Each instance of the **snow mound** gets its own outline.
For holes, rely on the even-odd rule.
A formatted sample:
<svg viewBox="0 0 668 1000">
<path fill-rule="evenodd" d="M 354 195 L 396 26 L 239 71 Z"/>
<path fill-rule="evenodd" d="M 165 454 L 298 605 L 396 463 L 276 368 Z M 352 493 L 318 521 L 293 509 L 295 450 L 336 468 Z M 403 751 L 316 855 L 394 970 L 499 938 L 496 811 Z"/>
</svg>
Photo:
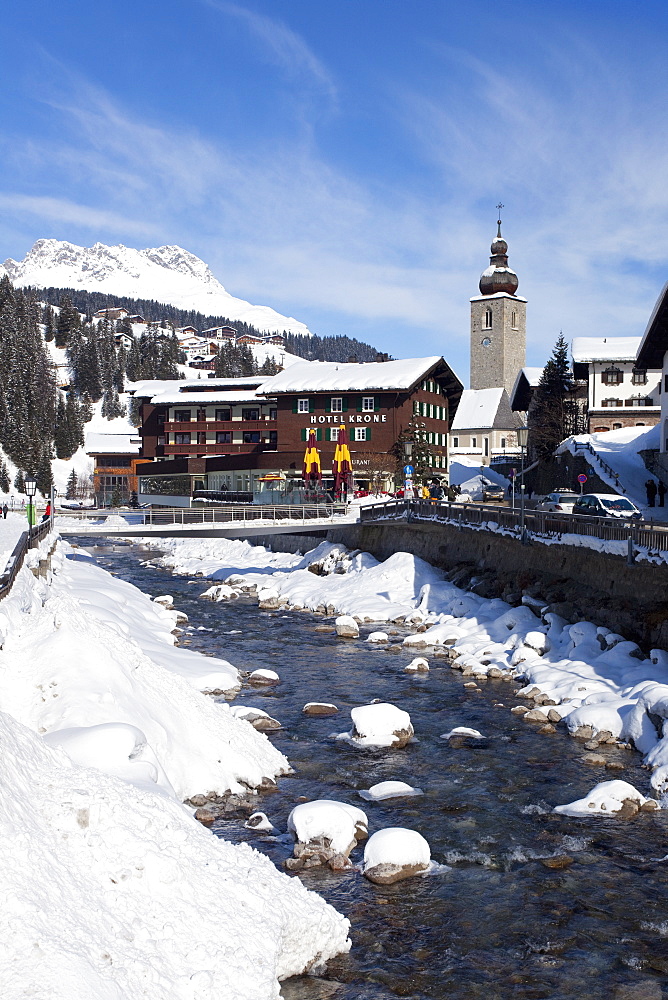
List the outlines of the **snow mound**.
<svg viewBox="0 0 668 1000">
<path fill-rule="evenodd" d="M 567 804 L 556 806 L 553 811 L 562 815 L 577 816 L 588 816 L 593 814 L 621 812 L 625 802 L 629 801 L 641 806 L 648 800 L 632 785 L 622 780 L 612 780 L 599 783 L 583 798 Z"/>
<path fill-rule="evenodd" d="M 368 790 L 360 790 L 358 795 L 367 801 L 381 801 L 388 799 L 402 797 L 411 797 L 423 795 L 422 789 L 410 785 L 404 782 L 396 780 L 387 780 L 371 786 Z"/>
<path fill-rule="evenodd" d="M 368 822 L 366 814 L 357 807 L 333 800 L 322 799 L 300 804 L 291 811 L 288 818 L 288 830 L 294 834 L 297 841 L 301 843 L 308 843 L 319 838 L 325 838 L 329 840 L 333 850 L 346 856 L 361 837 L 366 837 Z"/>
</svg>

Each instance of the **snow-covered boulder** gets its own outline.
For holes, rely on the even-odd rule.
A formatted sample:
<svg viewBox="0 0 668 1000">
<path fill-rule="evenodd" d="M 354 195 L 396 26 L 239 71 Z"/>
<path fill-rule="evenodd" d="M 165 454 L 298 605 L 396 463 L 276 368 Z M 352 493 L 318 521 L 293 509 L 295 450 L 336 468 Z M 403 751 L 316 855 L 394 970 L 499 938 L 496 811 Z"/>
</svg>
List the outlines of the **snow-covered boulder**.
<svg viewBox="0 0 668 1000">
<path fill-rule="evenodd" d="M 337 636 L 345 638 L 359 638 L 359 625 L 351 615 L 341 615 L 335 619 L 335 625 Z"/>
<path fill-rule="evenodd" d="M 358 842 L 368 836 L 368 821 L 365 813 L 357 807 L 333 800 L 323 799 L 300 804 L 293 809 L 288 818 L 288 829 L 295 837 L 294 858 L 288 860 L 287 867 L 293 870 L 329 863 L 334 869 L 344 869 L 351 866 L 347 858 Z"/>
<path fill-rule="evenodd" d="M 260 709 L 239 705 L 232 705 L 230 709 L 231 714 L 238 718 L 243 719 L 251 724 L 257 731 L 274 731 L 282 728 L 280 722 L 273 718 L 266 712 Z"/>
<path fill-rule="evenodd" d="M 255 686 L 269 686 L 277 684 L 280 682 L 280 677 L 276 672 L 265 668 L 259 668 L 252 672 L 249 677 L 249 683 Z"/>
<path fill-rule="evenodd" d="M 351 714 L 353 726 L 349 733 L 339 734 L 338 738 L 346 739 L 360 747 L 387 747 L 402 748 L 412 739 L 414 732 L 408 713 L 388 703 L 379 703 L 353 708 Z"/>
<path fill-rule="evenodd" d="M 366 844 L 364 855 L 364 876 L 376 884 L 387 885 L 423 873 L 429 869 L 431 860 L 429 844 L 417 831 L 398 827 L 391 827 L 379 831 L 373 834 Z"/>
<path fill-rule="evenodd" d="M 612 780 L 599 783 L 583 798 L 554 808 L 555 813 L 572 816 L 587 816 L 595 814 L 617 814 L 622 813 L 625 819 L 632 816 L 648 801 L 634 786 L 622 780 Z"/>
<path fill-rule="evenodd" d="M 308 702 L 310 703 L 305 704 L 302 710 L 304 714 L 312 716 L 328 716 L 337 714 L 339 710 L 337 706 L 331 703 Z"/>
<path fill-rule="evenodd" d="M 405 782 L 396 780 L 387 780 L 371 786 L 368 790 L 364 789 L 360 790 L 358 794 L 367 801 L 375 802 L 395 798 L 420 796 L 424 794 L 421 788 L 411 786 Z"/>
<path fill-rule="evenodd" d="M 486 739 L 478 730 L 471 728 L 461 726 L 463 727 L 456 727 L 446 733 L 441 735 L 441 739 L 448 740 L 460 738 Z"/>
<path fill-rule="evenodd" d="M 389 641 L 389 637 L 387 633 L 380 631 L 373 631 L 367 638 L 367 642 L 374 643 L 384 643 Z"/>
<path fill-rule="evenodd" d="M 259 609 L 276 610 L 280 605 L 280 595 L 278 590 L 274 587 L 267 587 L 259 590 L 257 595 Z"/>
<path fill-rule="evenodd" d="M 429 665 L 428 660 L 424 657 L 415 657 L 410 663 L 405 666 L 404 671 L 407 672 L 429 673 Z"/>
<path fill-rule="evenodd" d="M 258 811 L 252 814 L 244 824 L 245 828 L 255 830 L 259 832 L 269 832 L 274 830 L 275 828 L 264 812 Z"/>
<path fill-rule="evenodd" d="M 173 609 L 173 597 L 170 595 L 160 595 L 153 598 L 153 602 L 160 605 L 165 608 L 169 610 Z"/>
<path fill-rule="evenodd" d="M 199 596 L 203 599 L 208 599 L 212 601 L 219 602 L 227 600 L 235 599 L 239 597 L 239 591 L 227 584 L 219 584 L 209 588 Z"/>
</svg>

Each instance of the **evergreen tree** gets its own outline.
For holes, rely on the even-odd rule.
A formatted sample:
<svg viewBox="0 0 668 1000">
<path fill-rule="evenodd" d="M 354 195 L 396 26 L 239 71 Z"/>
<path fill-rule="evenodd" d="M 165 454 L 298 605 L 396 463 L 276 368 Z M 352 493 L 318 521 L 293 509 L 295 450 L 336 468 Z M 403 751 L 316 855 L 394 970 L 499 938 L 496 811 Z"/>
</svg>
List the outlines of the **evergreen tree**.
<svg viewBox="0 0 668 1000">
<path fill-rule="evenodd" d="M 4 493 L 8 493 L 11 488 L 11 483 L 8 470 L 5 462 L 3 460 L 0 464 L 0 490 Z"/>
<path fill-rule="evenodd" d="M 38 489 L 43 496 L 48 497 L 50 493 L 53 483 L 51 461 L 51 457 L 48 451 L 44 450 L 39 460 L 35 477 Z"/>
<path fill-rule="evenodd" d="M 122 494 L 119 486 L 115 485 L 113 488 L 110 505 L 113 507 L 120 507 L 123 502 Z"/>
<path fill-rule="evenodd" d="M 78 478 L 74 469 L 72 469 L 68 478 L 66 488 L 66 499 L 76 499 L 78 491 Z"/>
<path fill-rule="evenodd" d="M 528 416 L 529 434 L 529 452 L 536 459 L 542 460 L 550 457 L 566 435 L 566 423 L 568 416 L 567 396 L 570 390 L 572 377 L 568 362 L 568 348 L 564 337 L 560 333 L 550 358 L 545 366 L 538 386 L 534 394 Z"/>
<path fill-rule="evenodd" d="M 56 324 L 55 341 L 56 347 L 63 348 L 67 347 L 72 332 L 79 328 L 80 324 L 80 319 L 78 311 L 73 307 L 71 299 L 68 295 L 63 295 L 60 300 L 60 310 Z"/>
<path fill-rule="evenodd" d="M 44 338 L 46 342 L 50 342 L 54 340 L 56 327 L 57 324 L 55 314 L 52 306 L 47 304 L 43 309 L 42 318 L 42 322 L 44 326 Z"/>
<path fill-rule="evenodd" d="M 20 468 L 17 472 L 14 482 L 15 489 L 20 493 L 25 493 L 25 485 L 24 474 Z"/>
<path fill-rule="evenodd" d="M 62 459 L 69 459 L 72 453 L 70 447 L 70 439 L 67 424 L 67 418 L 65 401 L 62 395 L 59 393 L 56 414 L 56 420 L 54 444 L 57 458 Z"/>
</svg>

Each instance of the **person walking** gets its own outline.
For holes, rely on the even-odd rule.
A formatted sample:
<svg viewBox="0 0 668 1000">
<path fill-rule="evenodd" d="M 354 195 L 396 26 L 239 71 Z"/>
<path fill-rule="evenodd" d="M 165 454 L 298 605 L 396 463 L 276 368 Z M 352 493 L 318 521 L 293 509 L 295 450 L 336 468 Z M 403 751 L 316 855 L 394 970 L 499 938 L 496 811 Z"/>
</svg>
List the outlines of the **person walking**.
<svg viewBox="0 0 668 1000">
<path fill-rule="evenodd" d="M 9 509 L 9 508 L 6 502 L 2 507 L 3 518 L 6 520 Z"/>
<path fill-rule="evenodd" d="M 658 488 L 658 507 L 664 507 L 664 501 L 667 490 L 666 486 L 663 481 L 659 481 Z"/>
<path fill-rule="evenodd" d="M 655 500 L 657 492 L 657 487 L 655 481 L 652 479 L 648 479 L 645 484 L 645 487 L 647 499 L 647 505 L 653 508 L 655 504 Z"/>
</svg>

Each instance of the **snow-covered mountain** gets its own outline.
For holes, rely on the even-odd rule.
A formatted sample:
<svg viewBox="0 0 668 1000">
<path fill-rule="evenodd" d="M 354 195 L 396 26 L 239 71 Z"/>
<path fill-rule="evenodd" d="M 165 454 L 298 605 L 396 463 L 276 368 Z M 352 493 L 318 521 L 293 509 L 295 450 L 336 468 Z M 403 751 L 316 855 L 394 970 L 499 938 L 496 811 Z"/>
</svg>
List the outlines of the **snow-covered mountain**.
<svg viewBox="0 0 668 1000">
<path fill-rule="evenodd" d="M 196 310 L 207 316 L 219 316 L 248 323 L 261 331 L 282 332 L 310 335 L 308 327 L 293 318 L 283 316 L 270 307 L 253 305 L 228 293 L 202 260 L 178 246 L 166 246 L 139 250 L 121 245 L 110 247 L 100 243 L 88 248 L 53 239 L 42 239 L 37 241 L 22 261 L 18 262 L 10 258 L 4 262 L 4 270 L 15 285 L 22 286 L 74 288 L 133 298 L 151 299 L 185 309 Z"/>
</svg>

